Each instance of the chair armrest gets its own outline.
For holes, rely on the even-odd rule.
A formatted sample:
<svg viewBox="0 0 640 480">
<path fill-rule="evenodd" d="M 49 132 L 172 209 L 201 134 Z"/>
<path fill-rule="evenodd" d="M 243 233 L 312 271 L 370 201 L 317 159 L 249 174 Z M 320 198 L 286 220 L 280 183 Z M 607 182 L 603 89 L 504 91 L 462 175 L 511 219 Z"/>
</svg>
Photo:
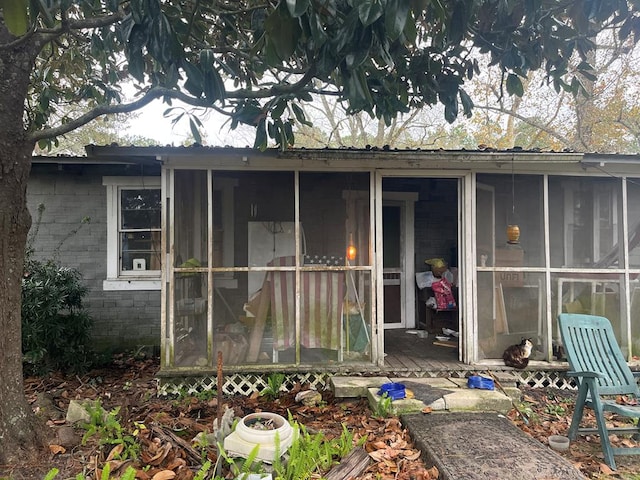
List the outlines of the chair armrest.
<svg viewBox="0 0 640 480">
<path fill-rule="evenodd" d="M 604 375 L 598 372 L 590 371 L 581 371 L 577 372 L 573 371 L 568 371 L 565 375 L 572 377 L 594 378 L 602 378 L 605 376 Z"/>
</svg>

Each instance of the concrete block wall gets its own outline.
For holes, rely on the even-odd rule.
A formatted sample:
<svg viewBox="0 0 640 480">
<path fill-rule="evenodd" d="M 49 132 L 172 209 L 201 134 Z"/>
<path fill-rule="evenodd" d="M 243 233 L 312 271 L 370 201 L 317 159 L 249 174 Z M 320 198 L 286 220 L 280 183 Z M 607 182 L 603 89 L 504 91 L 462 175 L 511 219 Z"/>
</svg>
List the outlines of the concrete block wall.
<svg viewBox="0 0 640 480">
<path fill-rule="evenodd" d="M 33 239 L 34 257 L 41 259 L 54 258 L 62 264 L 79 270 L 89 291 L 84 303 L 93 320 L 93 336 L 96 347 L 101 350 L 122 350 L 145 345 L 160 345 L 160 324 L 161 298 L 160 291 L 103 291 L 102 284 L 106 278 L 107 236 L 106 188 L 102 184 L 102 175 L 117 175 L 123 173 L 99 167 L 67 168 L 58 169 L 34 164 L 28 186 L 28 205 L 33 221 L 31 233 L 38 232 Z M 45 207 L 38 227 L 38 207 L 41 203 Z M 82 223 L 87 216 L 91 222 Z"/>
<path fill-rule="evenodd" d="M 457 203 L 457 185 L 456 180 L 446 179 L 431 179 L 421 185 L 420 198 L 415 206 L 415 239 L 416 271 L 425 271 L 429 268 L 423 263 L 427 259 L 436 257 L 442 258 L 451 266 L 457 263 L 455 257 L 458 240 Z"/>
</svg>

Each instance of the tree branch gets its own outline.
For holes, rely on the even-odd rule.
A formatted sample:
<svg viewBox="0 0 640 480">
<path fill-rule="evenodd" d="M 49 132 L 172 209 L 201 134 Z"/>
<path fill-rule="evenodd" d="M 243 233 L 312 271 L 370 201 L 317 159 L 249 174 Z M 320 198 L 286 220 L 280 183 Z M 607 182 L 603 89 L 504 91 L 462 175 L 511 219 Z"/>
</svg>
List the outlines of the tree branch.
<svg viewBox="0 0 640 480">
<path fill-rule="evenodd" d="M 572 142 L 566 137 L 561 135 L 556 131 L 548 127 L 547 126 L 531 120 L 531 119 L 517 113 L 508 110 L 503 108 L 498 108 L 485 105 L 476 105 L 475 108 L 480 109 L 488 110 L 506 114 L 511 115 L 522 121 L 543 131 L 552 137 L 556 138 L 565 145 L 572 145 Z"/>
<path fill-rule="evenodd" d="M 125 104 L 101 105 L 75 119 L 56 127 L 44 129 L 30 134 L 29 139 L 35 142 L 48 138 L 53 138 L 67 133 L 88 123 L 101 116 L 110 114 L 127 113 L 140 109 L 156 99 L 164 97 L 179 100 L 191 106 L 207 108 L 213 108 L 219 112 L 222 111 L 210 102 L 200 98 L 193 97 L 183 92 L 162 87 L 152 87 L 141 99 Z M 313 67 L 298 82 L 288 85 L 275 85 L 271 88 L 257 91 L 238 90 L 227 95 L 227 98 L 267 98 L 280 95 L 299 92 L 313 77 Z"/>
<path fill-rule="evenodd" d="M 165 88 L 155 88 L 150 90 L 141 98 L 133 102 L 124 104 L 104 105 L 100 105 L 88 112 L 76 118 L 57 127 L 43 129 L 32 133 L 28 137 L 29 141 L 36 142 L 44 139 L 56 137 L 70 132 L 84 125 L 101 116 L 110 114 L 129 113 L 137 110 L 147 105 L 154 100 L 166 96 L 171 96 L 171 93 L 179 93 Z"/>
</svg>

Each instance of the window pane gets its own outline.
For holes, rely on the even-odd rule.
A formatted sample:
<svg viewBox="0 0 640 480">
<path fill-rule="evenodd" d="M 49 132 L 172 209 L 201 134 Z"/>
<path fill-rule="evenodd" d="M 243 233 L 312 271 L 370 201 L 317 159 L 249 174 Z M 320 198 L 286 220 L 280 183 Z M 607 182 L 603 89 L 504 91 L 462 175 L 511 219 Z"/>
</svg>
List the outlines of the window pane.
<svg viewBox="0 0 640 480">
<path fill-rule="evenodd" d="M 294 176 L 293 172 L 251 172 L 237 175 L 238 185 L 235 205 L 236 217 L 240 222 L 236 226 L 236 239 L 235 243 L 237 250 L 236 261 L 238 266 L 265 267 L 276 258 L 295 256 Z M 246 300 L 250 299 L 262 287 L 265 276 L 263 272 L 250 272 L 247 279 Z M 304 250 L 304 241 L 300 246 Z"/>
<path fill-rule="evenodd" d="M 263 297 L 268 303 L 260 304 L 261 297 L 258 295 L 250 305 L 247 301 L 245 289 L 227 287 L 228 283 L 227 273 L 222 272 L 214 274 L 213 285 L 213 326 L 214 356 L 217 360 L 217 350 L 223 351 L 223 361 L 225 365 L 235 365 L 251 363 L 271 363 L 272 351 L 272 339 L 269 316 L 269 301 L 268 296 Z M 238 285 L 246 285 L 246 272 L 234 272 Z"/>
<path fill-rule="evenodd" d="M 161 270 L 161 232 L 157 231 L 153 232 L 143 231 L 121 233 L 121 271 L 134 271 Z"/>
<path fill-rule="evenodd" d="M 549 177 L 550 227 L 551 266 L 556 267 L 573 267 L 618 268 L 623 267 L 621 233 L 621 184 L 619 180 L 606 178 L 564 177 Z"/>
<path fill-rule="evenodd" d="M 371 341 L 372 321 L 370 304 L 372 305 L 370 294 L 371 290 L 371 272 L 366 271 L 346 272 L 344 312 L 343 320 L 344 324 L 344 354 L 343 358 L 344 362 L 358 362 L 371 361 L 372 349 Z"/>
<path fill-rule="evenodd" d="M 174 228 L 175 255 L 174 266 L 179 267 L 194 267 L 207 266 L 208 262 L 207 238 L 208 234 L 208 224 L 207 205 L 208 201 L 207 188 L 207 171 L 187 171 L 177 170 L 175 174 L 175 192 L 174 209 L 175 213 Z"/>
<path fill-rule="evenodd" d="M 207 349 L 207 279 L 207 274 L 183 273 L 177 273 L 174 278 L 175 289 L 174 293 L 175 297 L 174 313 L 175 365 L 180 366 L 205 366 L 209 365 Z"/>
<path fill-rule="evenodd" d="M 543 189 L 543 177 L 534 175 L 500 175 L 478 174 L 477 179 L 477 238 L 478 266 L 524 266 L 533 267 L 544 266 Z M 507 234 L 508 225 L 518 225 L 520 233 L 518 241 L 510 243 Z M 504 250 L 521 250 L 521 256 L 504 255 Z"/>
<path fill-rule="evenodd" d="M 369 219 L 369 173 L 310 173 L 302 172 L 300 176 L 300 217 L 305 233 L 306 254 L 313 259 L 336 259 L 344 265 L 347 248 L 350 244 L 355 247 L 353 260 L 349 260 L 350 265 L 371 265 L 369 239 L 370 224 Z"/>
<path fill-rule="evenodd" d="M 237 173 L 225 172 L 213 172 L 212 212 L 213 226 L 213 267 L 236 267 L 235 261 L 237 228 L 246 225 L 248 213 L 238 209 L 235 202 L 246 193 L 246 187 L 239 188 L 240 184 Z M 238 245 L 237 251 L 244 252 L 245 248 Z"/>
<path fill-rule="evenodd" d="M 552 275 L 552 282 L 556 304 L 552 306 L 554 329 L 554 342 L 560 344 L 560 336 L 557 324 L 557 313 L 579 313 L 603 316 L 609 319 L 615 332 L 618 342 L 627 338 L 621 315 L 621 290 L 620 286 L 623 279 L 622 275 L 614 274 L 571 274 L 567 273 Z M 626 355 L 626 345 L 621 342 L 621 346 Z"/>
<path fill-rule="evenodd" d="M 640 179 L 627 179 L 627 189 L 628 201 L 627 205 L 628 211 L 628 225 L 629 247 L 629 264 L 631 268 L 640 268 Z"/>
<path fill-rule="evenodd" d="M 121 192 L 121 229 L 160 229 L 161 225 L 161 194 L 160 189 L 136 189 L 138 190 L 123 189 Z"/>
<path fill-rule="evenodd" d="M 495 358 L 500 360 L 504 351 L 508 346 L 520 343 L 523 338 L 530 338 L 535 346 L 531 359 L 542 360 L 546 355 L 545 310 L 544 303 L 546 298 L 543 275 L 529 272 L 517 272 L 513 277 L 505 279 L 502 273 L 480 272 L 478 276 L 478 315 L 479 359 Z"/>
</svg>

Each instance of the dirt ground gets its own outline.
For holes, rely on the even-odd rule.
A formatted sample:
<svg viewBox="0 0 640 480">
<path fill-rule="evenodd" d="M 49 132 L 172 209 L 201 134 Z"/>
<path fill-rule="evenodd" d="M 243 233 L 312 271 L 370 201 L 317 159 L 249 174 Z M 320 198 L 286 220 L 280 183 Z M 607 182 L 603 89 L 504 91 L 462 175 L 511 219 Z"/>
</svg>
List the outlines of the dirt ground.
<svg viewBox="0 0 640 480">
<path fill-rule="evenodd" d="M 25 380 L 25 393 L 52 437 L 51 444 L 36 458 L 29 459 L 18 465 L 0 465 L 0 480 L 42 479 L 54 467 L 59 470 L 56 480 L 76 478 L 80 474 L 89 479 L 100 479 L 102 471 L 108 462 L 114 478 L 122 474 L 128 466 L 134 467 L 140 480 L 192 479 L 203 461 L 202 453 L 192 447 L 191 440 L 200 432 L 210 432 L 220 406 L 229 405 L 238 418 L 256 411 L 269 411 L 292 417 L 310 433 L 322 432 L 329 438 L 340 437 L 344 425 L 357 439 L 367 437 L 364 447 L 370 458 L 369 467 L 353 480 L 426 480 L 439 478 L 437 469 L 424 463 L 407 432 L 396 417 L 381 418 L 375 416 L 364 399 L 334 399 L 329 391 L 322 391 L 323 402 L 318 406 L 307 406 L 295 401 L 295 394 L 306 387 L 300 384 L 293 392 L 281 394 L 275 399 L 257 395 L 251 397 L 237 396 L 219 398 L 211 395 L 185 396 L 178 398 L 158 397 L 155 375 L 159 365 L 155 359 L 137 359 L 119 355 L 109 367 L 81 376 L 51 375 L 45 378 L 29 378 Z M 71 399 L 99 399 L 107 411 L 119 407 L 118 422 L 125 435 L 135 435 L 142 448 L 136 461 L 121 462 L 113 458 L 119 447 L 115 445 L 100 445 L 96 436 L 82 442 L 83 429 L 69 427 L 64 420 Z M 571 418 L 574 393 L 552 389 L 525 389 L 523 403 L 508 416 L 520 428 L 546 445 L 549 434 L 566 434 Z M 616 456 L 619 469 L 613 473 L 603 462 L 598 437 L 579 437 L 562 455 L 578 467 L 587 478 L 606 478 L 640 479 L 640 456 Z M 636 445 L 632 440 L 613 437 L 615 444 Z M 217 452 L 210 446 L 205 453 L 214 462 Z"/>
</svg>

